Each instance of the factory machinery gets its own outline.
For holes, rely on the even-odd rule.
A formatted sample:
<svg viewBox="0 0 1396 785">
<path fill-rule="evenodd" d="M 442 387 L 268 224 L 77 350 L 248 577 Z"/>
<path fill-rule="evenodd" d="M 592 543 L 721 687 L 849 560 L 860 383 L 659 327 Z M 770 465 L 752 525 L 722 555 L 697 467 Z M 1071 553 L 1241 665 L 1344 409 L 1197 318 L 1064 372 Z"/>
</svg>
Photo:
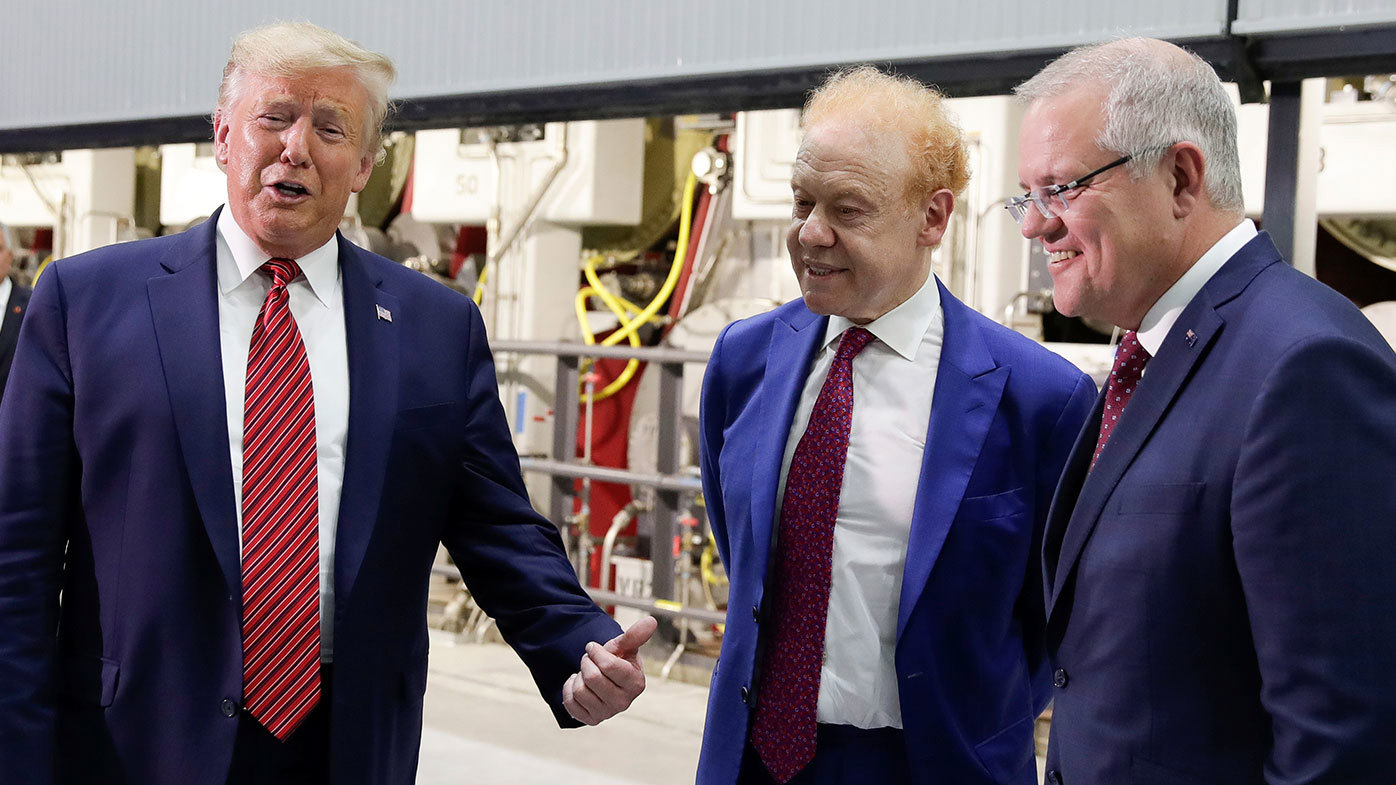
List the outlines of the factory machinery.
<svg viewBox="0 0 1396 785">
<path fill-rule="evenodd" d="M 698 401 L 704 363 L 722 326 L 800 296 L 783 247 L 791 208 L 788 176 L 800 138 L 796 109 L 392 133 L 386 160 L 348 210 L 341 227 L 347 238 L 456 288 L 479 304 L 491 336 L 503 402 L 534 503 L 559 526 L 578 575 L 623 624 L 647 612 L 661 616 L 670 656 L 665 672 L 682 662 L 704 672 L 720 642 L 726 583 L 706 522 L 697 465 Z M 1396 342 L 1396 158 L 1388 153 L 1396 132 L 1396 77 L 1305 81 L 1296 236 L 1316 250 L 1294 262 L 1354 300 Z M 0 165 L 0 219 L 18 229 L 18 274 L 33 279 L 47 261 L 111 242 L 182 229 L 208 216 L 225 198 L 225 182 L 208 145 L 181 144 L 4 157 Z M 951 99 L 969 140 L 973 173 L 933 267 L 952 292 L 973 307 L 1041 341 L 1101 379 L 1111 362 L 1110 329 L 1054 314 L 1045 260 L 999 205 L 1018 190 L 1015 146 L 1023 109 L 1006 96 Z M 1248 211 L 1257 218 L 1263 208 L 1267 105 L 1240 105 L 1241 153 Z M 441 624 L 484 637 L 491 629 L 444 556 Z"/>
</svg>

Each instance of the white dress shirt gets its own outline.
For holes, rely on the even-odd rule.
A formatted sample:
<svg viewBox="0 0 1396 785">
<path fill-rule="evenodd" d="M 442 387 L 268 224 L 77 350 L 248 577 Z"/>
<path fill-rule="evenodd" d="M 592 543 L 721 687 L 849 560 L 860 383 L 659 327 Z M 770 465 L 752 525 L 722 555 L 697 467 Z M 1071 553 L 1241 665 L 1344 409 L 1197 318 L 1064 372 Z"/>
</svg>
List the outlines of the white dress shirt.
<svg viewBox="0 0 1396 785">
<path fill-rule="evenodd" d="M 349 405 L 349 383 L 344 308 L 336 238 L 332 240 L 296 261 L 304 273 L 288 285 L 290 308 L 302 337 L 311 371 L 316 427 L 320 588 L 321 661 L 333 660 L 334 554 L 338 512 L 342 488 Z M 218 219 L 216 243 L 220 340 L 232 474 L 241 552 L 242 531 L 243 433 L 246 376 L 251 334 L 272 280 L 256 271 L 269 259 L 243 231 L 225 205 Z"/>
<path fill-rule="evenodd" d="M 864 327 L 877 338 L 853 359 L 854 403 L 849 447 L 834 534 L 832 580 L 817 716 L 819 722 L 869 728 L 902 726 L 894 656 L 900 591 L 943 337 L 943 316 L 935 277 L 931 274 L 913 297 Z M 792 458 L 833 361 L 840 336 L 854 324 L 841 316 L 830 317 L 822 347 L 810 369 L 787 441 L 777 499 L 777 522 Z"/>
<path fill-rule="evenodd" d="M 1169 332 L 1182 312 L 1201 289 L 1232 256 L 1259 233 L 1251 219 L 1243 219 L 1236 226 L 1220 239 L 1161 296 L 1145 315 L 1137 332 L 1138 340 L 1151 357 L 1156 356 Z"/>
<path fill-rule="evenodd" d="M 13 284 L 11 280 L 7 275 L 0 278 L 0 330 L 3 330 L 3 316 L 8 311 L 8 307 L 13 288 Z"/>
</svg>

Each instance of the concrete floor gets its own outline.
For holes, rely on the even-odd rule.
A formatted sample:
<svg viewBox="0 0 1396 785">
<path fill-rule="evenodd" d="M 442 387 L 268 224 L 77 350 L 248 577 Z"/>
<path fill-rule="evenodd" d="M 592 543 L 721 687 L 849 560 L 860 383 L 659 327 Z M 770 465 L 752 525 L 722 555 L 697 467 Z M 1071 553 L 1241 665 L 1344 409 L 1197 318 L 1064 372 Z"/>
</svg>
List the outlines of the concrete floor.
<svg viewBox="0 0 1396 785">
<path fill-rule="evenodd" d="M 559 729 L 520 660 L 505 644 L 458 642 L 455 635 L 433 630 L 420 764 L 417 781 L 419 785 L 667 785 L 694 782 L 708 688 L 648 676 L 646 691 L 628 711 L 594 728 Z M 648 671 L 660 663 L 646 662 Z"/>
<path fill-rule="evenodd" d="M 508 646 L 498 643 L 472 643 L 453 634 L 432 629 L 430 661 L 418 785 L 678 785 L 694 782 L 708 691 L 706 687 L 659 679 L 656 658 L 646 657 L 647 690 L 628 711 L 594 728 L 559 729 L 521 662 Z M 1039 783 L 1042 779 L 1043 759 L 1038 757 Z"/>
</svg>

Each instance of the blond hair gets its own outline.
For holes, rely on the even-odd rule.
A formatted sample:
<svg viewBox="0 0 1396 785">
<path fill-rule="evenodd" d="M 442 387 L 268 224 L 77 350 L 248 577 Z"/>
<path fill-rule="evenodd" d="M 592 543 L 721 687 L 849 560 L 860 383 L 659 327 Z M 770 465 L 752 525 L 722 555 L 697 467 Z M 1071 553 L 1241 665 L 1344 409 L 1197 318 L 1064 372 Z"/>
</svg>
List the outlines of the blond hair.
<svg viewBox="0 0 1396 785">
<path fill-rule="evenodd" d="M 802 112 L 801 127 L 806 129 L 833 115 L 851 115 L 867 119 L 888 132 L 897 133 L 904 142 L 912 163 L 912 174 L 907 185 L 906 198 L 913 203 L 938 190 L 946 188 L 958 197 L 969 182 L 968 154 L 962 131 L 945 104 L 945 98 L 940 92 L 909 77 L 888 74 L 870 65 L 861 65 L 834 72 L 809 97 Z"/>
<path fill-rule="evenodd" d="M 219 89 L 217 112 L 227 111 L 241 96 L 243 73 L 251 73 L 280 78 L 296 77 L 310 70 L 349 67 L 370 97 L 365 108 L 364 151 L 373 151 L 379 161 L 383 155 L 381 148 L 382 128 L 390 109 L 387 94 L 396 77 L 396 70 L 390 59 L 383 55 L 369 50 L 331 31 L 308 22 L 277 22 L 244 32 L 235 38 Z"/>
</svg>

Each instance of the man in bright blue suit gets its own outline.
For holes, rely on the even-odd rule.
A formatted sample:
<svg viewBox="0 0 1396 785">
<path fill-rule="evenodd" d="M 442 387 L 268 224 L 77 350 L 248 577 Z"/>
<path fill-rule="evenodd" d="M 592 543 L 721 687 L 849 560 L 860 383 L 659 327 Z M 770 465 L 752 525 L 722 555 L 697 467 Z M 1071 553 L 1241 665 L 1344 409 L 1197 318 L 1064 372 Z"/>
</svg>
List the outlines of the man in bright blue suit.
<svg viewBox="0 0 1396 785">
<path fill-rule="evenodd" d="M 636 649 L 654 629 L 649 619 L 623 634 L 579 586 L 554 528 L 531 509 L 503 413 L 480 313 L 469 300 L 408 269 L 349 244 L 335 231 L 350 194 L 364 188 L 375 161 L 393 68 L 388 59 L 307 23 L 259 27 L 236 40 L 214 115 L 214 152 L 228 179 L 228 205 L 207 222 L 182 234 L 102 249 L 53 264 L 41 279 L 25 322 L 0 423 L 0 780 L 31 785 L 252 785 L 292 783 L 400 785 L 414 781 L 427 670 L 426 587 L 439 542 L 449 548 L 474 596 L 528 666 L 559 724 L 595 724 L 627 706 L 644 686 Z"/>
<path fill-rule="evenodd" d="M 697 780 L 702 785 L 741 783 L 1031 785 L 1036 782 L 1032 727 L 1048 696 L 1038 550 L 1051 492 L 1096 391 L 1092 381 L 1064 360 L 959 303 L 931 273 L 931 258 L 968 176 L 963 137 L 937 94 L 923 85 L 864 67 L 835 75 L 808 100 L 802 120 L 805 133 L 792 176 L 794 212 L 786 243 L 804 298 L 724 329 L 704 377 L 701 438 L 703 480 L 710 523 L 732 583 L 725 636 L 713 682 Z"/>
<path fill-rule="evenodd" d="M 1244 218 L 1233 104 L 1206 62 L 1164 41 L 1129 39 L 1070 52 L 1017 90 L 1029 104 L 1020 135 L 1020 179 L 1028 194 L 1009 201 L 1025 236 L 1038 238 L 1048 252 L 1058 311 L 1105 320 L 1126 329 L 1106 391 L 1072 455 L 1051 511 L 1044 547 L 1049 646 L 1054 662 L 1055 705 L 1046 779 L 1052 785 L 1297 785 L 1390 783 L 1396 722 L 1396 424 L 1396 356 L 1371 324 L 1345 298 L 1287 265 L 1268 236 Z"/>
</svg>

